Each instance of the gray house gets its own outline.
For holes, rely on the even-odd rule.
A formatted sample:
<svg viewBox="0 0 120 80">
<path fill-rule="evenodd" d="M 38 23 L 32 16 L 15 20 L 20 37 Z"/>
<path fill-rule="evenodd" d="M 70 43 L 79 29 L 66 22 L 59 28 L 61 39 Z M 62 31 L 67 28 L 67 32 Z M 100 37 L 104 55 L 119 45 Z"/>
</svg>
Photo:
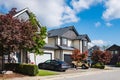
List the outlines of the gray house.
<svg viewBox="0 0 120 80">
<path fill-rule="evenodd" d="M 112 58 L 110 62 L 110 64 L 114 64 L 113 65 L 117 63 L 118 62 L 120 62 L 120 46 L 119 46 L 115 44 L 113 45 L 106 49 L 106 50 L 111 52 L 112 56 Z"/>
</svg>

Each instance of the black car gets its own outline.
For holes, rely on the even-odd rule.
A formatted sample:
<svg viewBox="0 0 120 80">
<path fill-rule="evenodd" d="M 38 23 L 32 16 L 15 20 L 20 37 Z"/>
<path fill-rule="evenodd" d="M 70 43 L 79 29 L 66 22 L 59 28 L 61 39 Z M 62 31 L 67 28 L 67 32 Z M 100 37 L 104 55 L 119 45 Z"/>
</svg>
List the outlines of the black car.
<svg viewBox="0 0 120 80">
<path fill-rule="evenodd" d="M 65 62 L 60 60 L 48 60 L 43 63 L 39 63 L 38 65 L 39 69 L 45 69 L 59 71 L 65 71 L 69 68 L 71 67 Z"/>
</svg>

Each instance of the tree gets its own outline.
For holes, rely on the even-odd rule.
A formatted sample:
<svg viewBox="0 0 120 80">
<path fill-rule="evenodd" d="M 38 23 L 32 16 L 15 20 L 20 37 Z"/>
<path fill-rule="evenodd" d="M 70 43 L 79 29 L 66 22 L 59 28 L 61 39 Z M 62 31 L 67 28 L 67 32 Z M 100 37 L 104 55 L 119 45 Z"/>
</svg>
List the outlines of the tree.
<svg viewBox="0 0 120 80">
<path fill-rule="evenodd" d="M 75 61 L 79 62 L 83 60 L 86 60 L 88 53 L 87 51 L 82 53 L 81 53 L 79 49 L 75 49 L 72 54 L 71 57 L 73 61 Z"/>
<path fill-rule="evenodd" d="M 8 14 L 4 15 L 0 15 L 0 54 L 3 53 L 3 54 L 7 52 L 18 52 L 16 51 L 24 49 L 28 51 L 33 51 L 37 53 L 38 54 L 40 54 L 41 53 L 40 48 L 44 46 L 45 43 L 44 40 L 46 36 L 46 27 L 41 27 L 39 35 L 38 33 L 36 33 L 38 30 L 38 26 L 34 25 L 39 23 L 37 21 L 36 19 L 36 23 L 33 24 L 31 20 L 24 21 L 13 17 L 13 16 L 16 12 L 16 10 L 14 7 Z"/>
<path fill-rule="evenodd" d="M 106 64 L 109 63 L 112 57 L 111 53 L 109 51 L 105 51 L 97 50 L 92 53 L 92 58 L 91 58 L 95 64 L 96 62 L 97 64 L 97 62 Z"/>
</svg>

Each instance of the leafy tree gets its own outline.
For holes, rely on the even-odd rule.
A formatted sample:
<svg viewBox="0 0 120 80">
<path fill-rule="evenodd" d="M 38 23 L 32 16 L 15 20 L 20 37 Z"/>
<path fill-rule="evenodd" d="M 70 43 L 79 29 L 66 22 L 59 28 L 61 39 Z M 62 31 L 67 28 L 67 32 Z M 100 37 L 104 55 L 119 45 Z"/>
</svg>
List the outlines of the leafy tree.
<svg viewBox="0 0 120 80">
<path fill-rule="evenodd" d="M 75 61 L 79 62 L 83 60 L 86 60 L 88 53 L 87 51 L 82 53 L 81 53 L 79 49 L 75 49 L 72 54 L 71 57 L 73 61 Z"/>
<path fill-rule="evenodd" d="M 47 31 L 47 28 L 45 27 L 40 27 L 40 25 L 38 21 L 36 20 L 36 16 L 32 13 L 30 13 L 30 20 L 32 24 L 32 25 L 37 26 L 38 26 L 38 32 L 36 32 L 36 36 L 33 37 L 34 42 L 35 40 L 35 45 L 29 50 L 37 54 L 43 54 L 43 51 L 41 50 L 40 49 L 46 44 L 44 38 L 45 40 L 47 33 L 46 35 Z M 39 32 L 39 30 L 40 30 L 40 31 Z"/>
<path fill-rule="evenodd" d="M 38 54 L 40 54 L 41 53 L 40 48 L 44 46 L 45 42 L 44 43 L 44 39 L 46 36 L 46 27 L 42 27 L 41 26 L 40 31 L 39 33 L 35 33 L 38 32 L 38 26 L 34 25 L 39 23 L 37 21 L 36 19 L 36 23 L 33 24 L 31 20 L 24 21 L 13 17 L 13 16 L 16 12 L 16 9 L 15 8 L 11 10 L 8 14 L 4 15 L 0 15 L 0 54 L 3 53 L 3 54 L 7 52 L 17 52 L 19 50 L 24 49 L 28 51 L 33 51 L 37 53 Z"/>
<path fill-rule="evenodd" d="M 97 64 L 97 62 L 106 64 L 109 63 L 112 57 L 111 53 L 109 51 L 105 51 L 97 50 L 92 53 L 92 58 L 91 58 L 95 64 L 96 62 Z"/>
</svg>

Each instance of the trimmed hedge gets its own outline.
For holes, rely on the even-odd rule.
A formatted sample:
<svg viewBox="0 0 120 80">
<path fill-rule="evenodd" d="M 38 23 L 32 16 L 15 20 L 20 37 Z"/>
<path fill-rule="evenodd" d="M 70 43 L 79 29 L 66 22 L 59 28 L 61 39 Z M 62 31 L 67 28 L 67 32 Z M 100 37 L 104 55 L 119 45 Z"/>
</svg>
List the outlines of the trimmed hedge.
<svg viewBox="0 0 120 80">
<path fill-rule="evenodd" d="M 7 70 L 11 70 L 15 72 L 27 75 L 33 76 L 37 75 L 38 71 L 38 69 L 37 65 L 30 64 L 26 64 L 12 63 L 8 63 L 6 64 L 5 65 L 5 69 Z"/>
<path fill-rule="evenodd" d="M 120 62 L 117 62 L 116 65 L 116 67 L 120 67 Z"/>
<path fill-rule="evenodd" d="M 97 64 L 92 64 L 91 67 L 94 68 L 104 69 L 105 67 L 105 65 L 101 63 L 95 63 Z"/>
</svg>

